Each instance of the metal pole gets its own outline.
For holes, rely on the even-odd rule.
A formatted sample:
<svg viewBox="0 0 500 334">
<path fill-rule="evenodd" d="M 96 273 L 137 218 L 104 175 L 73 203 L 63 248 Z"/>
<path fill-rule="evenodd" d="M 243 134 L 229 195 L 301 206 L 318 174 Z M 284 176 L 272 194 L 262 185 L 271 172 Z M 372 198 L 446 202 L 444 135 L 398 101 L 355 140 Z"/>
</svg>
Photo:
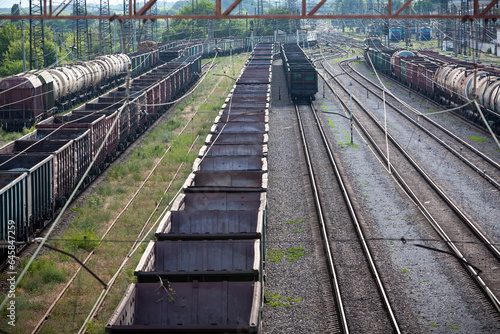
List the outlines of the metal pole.
<svg viewBox="0 0 500 334">
<path fill-rule="evenodd" d="M 325 67 L 325 57 L 322 53 L 323 59 L 323 98 L 325 98 L 325 71 L 326 70 Z"/>
<path fill-rule="evenodd" d="M 107 284 L 88 267 L 75 256 L 74 255 L 54 247 L 46 244 L 43 245 L 43 246 L 63 254 L 68 256 L 72 258 L 78 263 L 101 283 L 104 287 L 105 289 L 107 286 Z"/>
<path fill-rule="evenodd" d="M 384 116 L 384 124 L 385 134 L 387 161 L 389 174 L 391 174 L 390 155 L 388 143 L 387 121 L 386 105 L 385 92 L 385 88 L 382 93 L 383 94 L 383 98 Z"/>
<path fill-rule="evenodd" d="M 116 22 L 117 21 L 113 22 L 114 32 L 114 53 L 117 53 L 117 44 L 116 29 Z"/>
<path fill-rule="evenodd" d="M 58 66 L 58 61 L 59 63 L 58 57 L 58 53 L 57 36 L 56 37 L 57 32 L 55 30 L 54 32 L 54 44 L 55 48 L 56 62 L 55 66 Z M 24 45 L 24 42 L 23 43 Z"/>
<path fill-rule="evenodd" d="M 350 118 L 351 136 L 351 144 L 353 144 L 353 121 L 352 104 L 352 83 L 349 84 L 350 102 Z"/>
<path fill-rule="evenodd" d="M 24 33 L 24 28 L 23 30 L 24 24 L 24 22 L 21 18 L 21 28 L 22 40 L 22 44 L 23 62 L 23 72 L 26 72 L 26 59 L 25 50 Z M 57 49 L 57 46 L 56 47 Z"/>
</svg>

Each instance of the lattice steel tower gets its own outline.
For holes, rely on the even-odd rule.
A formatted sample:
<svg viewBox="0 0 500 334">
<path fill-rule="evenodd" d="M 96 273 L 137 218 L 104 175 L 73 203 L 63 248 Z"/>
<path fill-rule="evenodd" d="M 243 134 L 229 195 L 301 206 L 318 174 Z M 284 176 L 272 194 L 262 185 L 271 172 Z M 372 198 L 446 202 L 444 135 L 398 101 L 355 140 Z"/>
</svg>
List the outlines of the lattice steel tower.
<svg viewBox="0 0 500 334">
<path fill-rule="evenodd" d="M 87 60 L 90 53 L 91 47 L 89 42 L 88 25 L 88 20 L 84 19 L 76 20 L 76 35 L 75 40 L 76 54 L 76 58 L 80 59 Z M 86 7 L 86 0 L 74 0 L 74 11 L 75 15 L 80 16 L 84 16 L 88 15 Z"/>
<path fill-rule="evenodd" d="M 30 19 L 30 69 L 39 69 L 47 66 L 45 56 L 44 29 L 44 21 L 36 19 Z M 42 7 L 42 0 L 31 0 L 29 14 L 32 15 L 42 15 L 43 12 Z"/>
<path fill-rule="evenodd" d="M 152 22 L 149 20 L 148 20 L 143 23 L 141 41 L 147 41 L 152 40 Z M 150 15 L 151 15 L 151 9 L 145 14 Z M 144 0 L 144 5 L 146 5 L 148 1 L 149 0 Z"/>
<path fill-rule="evenodd" d="M 133 43 L 136 37 L 132 35 L 136 33 L 135 32 L 133 28 L 133 20 L 128 19 L 124 19 L 122 23 L 122 41 L 123 45 L 122 48 L 122 52 L 127 53 L 129 53 L 131 48 L 133 51 Z M 123 10 L 124 16 L 129 15 L 130 10 L 128 0 L 124 0 L 123 3 Z"/>
<path fill-rule="evenodd" d="M 113 52 L 113 44 L 111 30 L 111 26 L 110 21 L 102 18 L 99 22 L 99 30 L 100 44 L 99 52 L 101 55 L 105 54 L 109 54 Z M 100 15 L 110 15 L 109 0 L 100 0 Z"/>
<path fill-rule="evenodd" d="M 153 21 L 155 22 L 151 22 L 151 40 L 157 41 L 158 33 L 158 20 Z M 158 10 L 157 3 L 156 1 L 151 10 L 151 14 L 154 15 L 158 15 Z"/>
</svg>

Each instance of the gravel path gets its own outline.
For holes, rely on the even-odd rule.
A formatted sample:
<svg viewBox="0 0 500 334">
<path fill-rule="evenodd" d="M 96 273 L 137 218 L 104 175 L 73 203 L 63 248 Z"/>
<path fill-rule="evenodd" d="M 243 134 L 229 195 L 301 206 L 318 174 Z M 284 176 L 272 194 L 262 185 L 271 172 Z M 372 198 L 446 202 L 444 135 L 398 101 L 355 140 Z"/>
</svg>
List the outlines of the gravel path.
<svg viewBox="0 0 500 334">
<path fill-rule="evenodd" d="M 320 249 L 313 241 L 312 232 L 316 227 L 315 213 L 311 209 L 315 205 L 309 201 L 311 191 L 308 185 L 307 170 L 303 162 L 303 154 L 293 105 L 289 99 L 280 60 L 274 63 L 273 70 L 272 98 L 270 115 L 269 152 L 268 158 L 269 170 L 267 229 L 266 281 L 265 285 L 266 301 L 271 301 L 270 294 L 278 294 L 284 298 L 301 299 L 301 301 L 291 302 L 291 307 L 265 305 L 264 309 L 263 328 L 265 333 L 327 333 L 329 325 L 328 320 L 329 301 L 324 299 L 330 295 L 328 282 L 311 280 L 325 269 L 318 265 L 317 257 L 321 258 Z M 286 254 L 287 249 L 303 247 L 306 254 L 290 263 L 286 255 L 278 262 L 280 252 Z"/>
</svg>

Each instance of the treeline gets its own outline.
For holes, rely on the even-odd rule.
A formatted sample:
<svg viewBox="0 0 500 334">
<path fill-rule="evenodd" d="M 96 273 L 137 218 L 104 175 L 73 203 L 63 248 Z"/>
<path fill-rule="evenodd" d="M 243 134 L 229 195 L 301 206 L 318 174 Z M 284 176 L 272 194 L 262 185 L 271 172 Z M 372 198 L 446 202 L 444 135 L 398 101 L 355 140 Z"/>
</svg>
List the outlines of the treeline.
<svg viewBox="0 0 500 334">
<path fill-rule="evenodd" d="M 37 64 L 39 68 L 51 66 L 62 64 L 80 60 L 89 60 L 102 53 L 127 52 L 133 51 L 139 41 L 150 40 L 161 42 L 185 39 L 218 39 L 230 36 L 235 37 L 250 37 L 253 30 L 254 36 L 273 35 L 276 29 L 289 34 L 294 34 L 299 26 L 299 20 L 274 20 L 270 19 L 254 20 L 247 19 L 221 20 L 197 20 L 175 19 L 159 19 L 154 24 L 149 21 L 144 25 L 143 21 L 135 20 L 135 27 L 126 28 L 126 20 L 122 25 L 115 21 L 111 25 L 110 31 L 101 36 L 99 30 L 99 20 L 87 20 L 88 32 L 88 37 L 85 44 L 85 53 L 81 49 L 77 51 L 76 20 L 44 20 L 44 64 Z M 26 70 L 30 70 L 30 49 L 29 20 L 17 19 L 3 25 L 0 29 L 0 77 L 6 76 L 23 72 L 23 40 L 26 66 Z M 176 10 L 176 15 L 210 15 L 215 13 L 215 4 L 207 0 L 199 0 Z M 269 7 L 265 14 L 290 14 L 290 9 L 282 7 Z M 27 15 L 16 3 L 11 10 L 12 15 Z M 136 34 L 134 39 L 133 33 L 124 39 L 122 35 L 122 26 L 125 31 L 129 29 Z M 167 10 L 158 10 L 158 14 L 166 14 Z M 245 15 L 245 10 L 239 10 L 238 14 Z M 122 44 L 126 46 L 122 51 Z M 170 8 L 168 13 L 173 14 Z M 104 43 L 105 38 L 109 43 Z"/>
</svg>

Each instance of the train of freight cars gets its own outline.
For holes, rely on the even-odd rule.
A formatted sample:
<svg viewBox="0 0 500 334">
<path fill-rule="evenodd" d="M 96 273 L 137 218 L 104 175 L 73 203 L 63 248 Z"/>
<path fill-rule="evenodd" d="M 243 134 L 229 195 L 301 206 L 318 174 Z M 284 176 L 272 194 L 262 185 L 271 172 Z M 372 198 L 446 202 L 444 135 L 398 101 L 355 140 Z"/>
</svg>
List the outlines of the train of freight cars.
<svg viewBox="0 0 500 334">
<path fill-rule="evenodd" d="M 267 168 L 268 113 L 271 86 L 273 43 L 259 43 L 255 48 L 208 135 L 190 174 L 183 186 L 183 193 L 177 197 L 170 211 L 163 218 L 156 232 L 156 240 L 150 242 L 135 271 L 137 282 L 129 286 L 106 327 L 107 333 L 262 333 L 261 311 L 263 304 L 263 275 L 265 240 Z"/>
<path fill-rule="evenodd" d="M 489 125 L 496 134 L 500 134 L 500 70 L 487 64 L 470 62 L 466 60 L 444 55 L 434 51 L 414 51 L 393 49 L 379 45 L 366 48 L 364 54 L 367 64 L 371 65 L 378 71 L 396 78 L 410 87 L 446 105 L 458 106 L 463 105 L 476 98 Z M 480 126 L 485 127 L 482 117 L 474 104 L 470 104 L 455 111 Z"/>
<path fill-rule="evenodd" d="M 31 126 L 44 118 L 60 111 L 67 110 L 104 92 L 123 83 L 129 66 L 132 76 L 136 76 L 158 65 L 159 62 L 166 62 L 180 56 L 200 55 L 205 58 L 214 56 L 217 51 L 222 56 L 247 50 L 255 43 L 265 41 L 274 41 L 275 36 L 262 36 L 253 38 L 225 39 L 206 41 L 182 41 L 161 43 L 157 45 L 153 42 L 144 42 L 154 46 L 128 55 L 124 54 L 104 55 L 90 61 L 17 74 L 6 78 L 0 81 L 0 122 L 3 129 L 15 131 Z M 277 36 L 275 40 L 284 42 L 307 41 L 312 45 L 315 41 L 316 32 L 303 32 L 297 35 Z M 175 49 L 171 49 L 177 45 L 183 45 Z"/>
<path fill-rule="evenodd" d="M 214 42 L 197 43 L 188 44 L 177 42 L 162 43 L 158 46 L 155 42 L 143 42 L 142 45 L 149 43 L 154 46 L 129 54 L 119 54 L 100 56 L 93 60 L 74 64 L 27 72 L 7 77 L 0 81 L 0 122 L 5 130 L 19 130 L 25 127 L 30 127 L 37 122 L 57 112 L 69 109 L 74 106 L 101 94 L 106 91 L 123 83 L 129 67 L 133 77 L 143 73 L 158 65 L 160 61 L 165 62 L 180 56 L 199 55 L 209 56 L 215 53 Z M 244 50 L 243 40 L 220 41 L 216 47 L 222 54 L 229 53 L 230 49 L 239 52 Z"/>
<path fill-rule="evenodd" d="M 15 224 L 15 238 L 18 243 L 26 242 L 53 217 L 57 209 L 66 203 L 72 193 L 83 178 L 83 183 L 80 189 L 88 185 L 122 151 L 133 141 L 168 108 L 166 104 L 185 92 L 196 79 L 201 71 L 201 56 L 183 56 L 162 65 L 132 80 L 129 95 L 125 85 L 120 86 L 62 116 L 52 116 L 38 123 L 35 131 L 0 148 L 0 243 L 5 246 L 9 240 L 8 227 Z M 94 159 L 90 174 L 84 178 L 85 173 Z M 5 256 L 6 248 L 0 248 L 0 256 Z M 100 146 L 104 143 L 103 149 L 99 151 Z M 129 103 L 123 104 L 128 99 Z"/>
</svg>

